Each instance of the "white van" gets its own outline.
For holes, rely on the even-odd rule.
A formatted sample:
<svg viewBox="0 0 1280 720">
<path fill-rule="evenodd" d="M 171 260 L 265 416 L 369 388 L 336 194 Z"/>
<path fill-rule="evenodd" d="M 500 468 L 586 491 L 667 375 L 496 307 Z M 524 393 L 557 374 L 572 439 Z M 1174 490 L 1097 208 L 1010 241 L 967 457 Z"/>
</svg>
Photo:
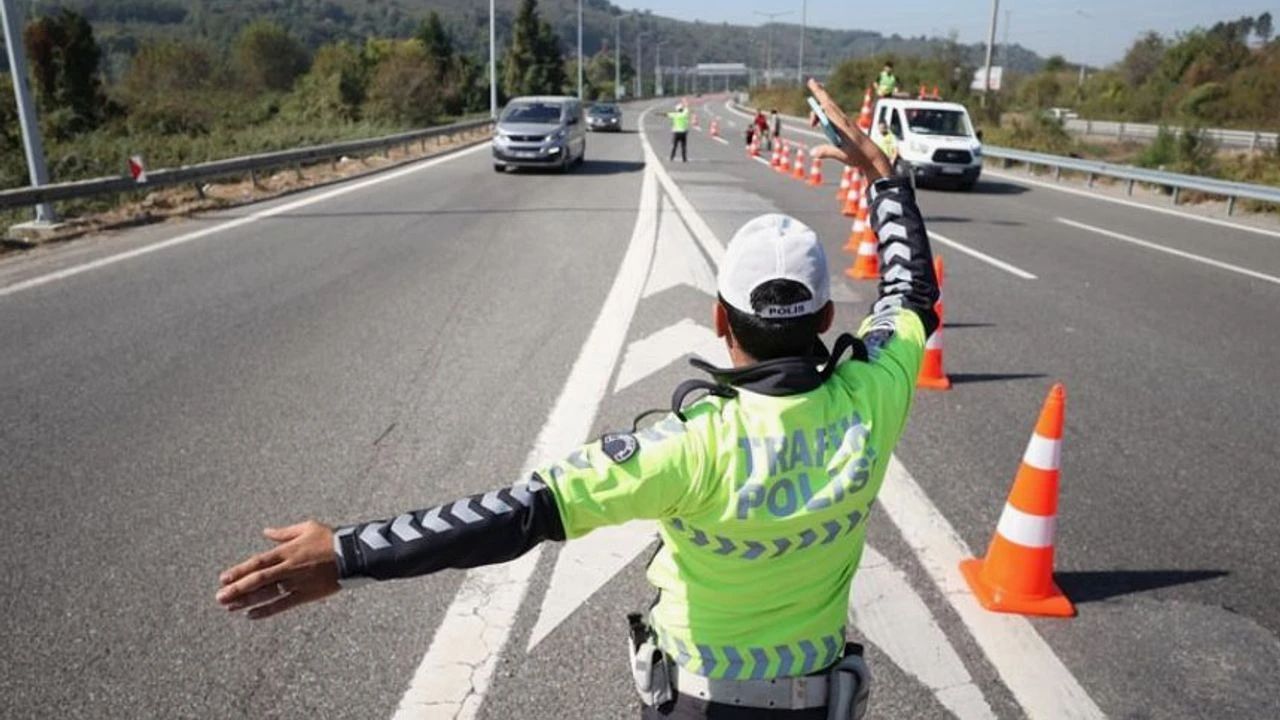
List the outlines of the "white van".
<svg viewBox="0 0 1280 720">
<path fill-rule="evenodd" d="M 980 134 L 975 131 L 965 106 L 955 103 L 924 99 L 881 98 L 875 106 L 871 137 L 879 143 L 881 137 L 880 122 L 884 123 L 896 139 L 899 158 L 898 171 L 910 174 L 914 181 L 940 181 L 968 190 L 976 184 L 982 169 L 982 147 Z"/>
</svg>

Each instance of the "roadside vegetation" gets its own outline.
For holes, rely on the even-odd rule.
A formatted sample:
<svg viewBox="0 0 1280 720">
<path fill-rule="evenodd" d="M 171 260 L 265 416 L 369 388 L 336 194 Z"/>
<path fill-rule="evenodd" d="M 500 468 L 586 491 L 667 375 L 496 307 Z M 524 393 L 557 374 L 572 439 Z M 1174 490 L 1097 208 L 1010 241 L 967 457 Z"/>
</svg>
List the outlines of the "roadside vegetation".
<svg viewBox="0 0 1280 720">
<path fill-rule="evenodd" d="M 223 47 L 198 39 L 159 37 L 137 43 L 115 77 L 103 68 L 104 52 L 84 15 L 60 8 L 30 20 L 23 33 L 50 173 L 53 182 L 123 174 L 130 155 L 142 155 L 148 167 L 159 168 L 333 141 L 375 136 L 448 122 L 489 110 L 487 74 L 483 58 L 462 52 L 438 14 L 429 12 L 408 38 L 371 37 L 359 42 L 339 40 L 310 47 L 271 20 L 258 20 L 243 26 Z M 561 40 L 539 16 L 536 0 L 522 0 L 499 72 L 503 95 L 564 92 L 577 69 L 565 61 Z M 0 74 L 0 188 L 26 186 L 28 176 L 9 74 Z M 588 68 L 591 77 L 613 79 L 612 61 L 596 57 Z"/>
<path fill-rule="evenodd" d="M 910 92 L 922 85 L 931 90 L 938 85 L 943 97 L 967 105 L 989 144 L 1254 183 L 1280 185 L 1280 151 L 1250 152 L 1220 148 L 1201 132 L 1204 127 L 1219 127 L 1269 131 L 1280 130 L 1280 40 L 1274 36 L 1270 12 L 1166 37 L 1148 32 L 1136 40 L 1119 63 L 1100 70 L 1085 69 L 1083 83 L 1079 66 L 1071 67 L 1060 57 L 1051 57 L 1038 73 L 1005 75 L 1005 87 L 983 107 L 979 95 L 968 88 L 977 65 L 965 64 L 963 52 L 942 50 L 930 58 L 879 56 L 845 61 L 829 77 L 827 85 L 844 107 L 857 108 L 886 60 L 893 60 L 901 89 Z M 1068 108 L 1085 118 L 1158 124 L 1165 127 L 1152 143 L 1110 142 L 1071 135 L 1050 115 L 1050 108 Z M 806 116 L 805 92 L 796 86 L 751 89 L 751 105 Z"/>
</svg>

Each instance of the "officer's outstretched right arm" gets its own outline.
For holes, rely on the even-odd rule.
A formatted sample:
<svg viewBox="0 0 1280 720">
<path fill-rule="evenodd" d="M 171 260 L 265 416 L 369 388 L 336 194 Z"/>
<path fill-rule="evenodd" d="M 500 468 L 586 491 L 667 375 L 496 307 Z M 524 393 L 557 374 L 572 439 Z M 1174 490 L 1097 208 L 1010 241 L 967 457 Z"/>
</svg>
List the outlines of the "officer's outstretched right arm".
<svg viewBox="0 0 1280 720">
<path fill-rule="evenodd" d="M 904 427 L 911 404 L 927 337 L 939 326 L 935 307 L 939 294 L 927 232 L 910 183 L 902 177 L 877 180 L 872 186 L 871 220 L 879 238 L 878 254 L 882 266 L 878 297 L 858 333 L 868 349 L 869 367 L 854 362 L 848 365 L 868 380 L 862 386 L 872 400 L 875 414 L 887 439 L 895 443 Z"/>
</svg>

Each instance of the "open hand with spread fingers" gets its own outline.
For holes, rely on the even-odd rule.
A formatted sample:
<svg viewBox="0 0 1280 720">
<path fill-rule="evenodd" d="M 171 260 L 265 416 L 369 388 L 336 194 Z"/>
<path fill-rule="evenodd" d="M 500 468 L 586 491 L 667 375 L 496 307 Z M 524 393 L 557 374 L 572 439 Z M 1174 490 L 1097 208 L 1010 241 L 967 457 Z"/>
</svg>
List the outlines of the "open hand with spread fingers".
<svg viewBox="0 0 1280 720">
<path fill-rule="evenodd" d="M 871 181 L 891 176 L 893 171 L 890 161 L 876 144 L 850 120 L 830 96 L 821 83 L 811 77 L 807 84 L 811 94 L 818 102 L 843 141 L 841 146 L 822 145 L 814 149 L 812 153 L 813 157 L 824 159 L 833 159 L 860 170 Z"/>
<path fill-rule="evenodd" d="M 248 608 L 247 618 L 262 619 L 295 607 L 333 595 L 340 590 L 338 566 L 334 549 L 332 528 L 315 521 L 308 521 L 283 528 L 267 528 L 263 535 L 278 545 L 222 572 L 219 577 L 220 588 L 216 595 L 216 600 L 230 612 Z"/>
</svg>

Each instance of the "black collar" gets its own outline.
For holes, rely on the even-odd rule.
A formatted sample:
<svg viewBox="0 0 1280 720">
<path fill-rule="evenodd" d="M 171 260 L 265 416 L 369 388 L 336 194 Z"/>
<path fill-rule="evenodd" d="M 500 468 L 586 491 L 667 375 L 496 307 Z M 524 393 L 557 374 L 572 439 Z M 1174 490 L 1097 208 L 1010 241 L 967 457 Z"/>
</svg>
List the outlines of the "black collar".
<svg viewBox="0 0 1280 720">
<path fill-rule="evenodd" d="M 678 386 L 672 398 L 672 410 L 683 418 L 681 410 L 685 396 L 700 389 L 721 397 L 736 397 L 738 388 L 774 397 L 805 393 L 820 387 L 832 374 L 846 351 L 853 350 L 853 359 L 866 361 L 867 350 L 861 341 L 848 334 L 843 334 L 837 340 L 832 353 L 817 337 L 809 355 L 773 359 L 738 368 L 718 368 L 699 358 L 690 358 L 690 365 L 712 376 L 712 381 L 697 379 L 685 381 Z"/>
</svg>

